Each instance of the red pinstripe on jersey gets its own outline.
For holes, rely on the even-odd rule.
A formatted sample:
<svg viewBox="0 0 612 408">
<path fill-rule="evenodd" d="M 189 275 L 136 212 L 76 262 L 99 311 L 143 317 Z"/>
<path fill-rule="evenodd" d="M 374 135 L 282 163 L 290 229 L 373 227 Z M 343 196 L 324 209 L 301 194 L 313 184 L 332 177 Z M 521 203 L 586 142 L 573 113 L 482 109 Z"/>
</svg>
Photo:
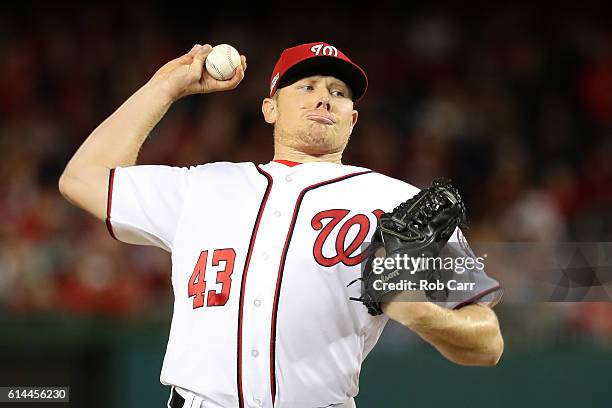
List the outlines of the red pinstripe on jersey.
<svg viewBox="0 0 612 408">
<path fill-rule="evenodd" d="M 238 317 L 237 350 L 237 390 L 238 394 L 239 408 L 244 408 L 244 399 L 242 387 L 242 331 L 243 309 L 243 304 L 246 279 L 254 245 L 262 215 L 272 187 L 273 182 L 272 178 L 268 173 L 256 166 L 256 168 L 267 180 L 267 186 L 261 202 L 260 206 L 253 228 L 246 259 L 241 281 Z"/>
<path fill-rule="evenodd" d="M 296 201 L 292 218 L 282 253 L 278 273 L 272 313 L 270 349 L 270 384 L 272 401 L 274 405 L 276 394 L 275 359 L 276 335 L 276 330 L 277 314 L 281 288 L 282 276 L 288 250 L 291 240 L 300 206 L 306 193 L 317 188 L 341 181 L 357 176 L 373 172 L 370 170 L 350 174 L 314 184 L 303 189 L 300 193 Z"/>
</svg>

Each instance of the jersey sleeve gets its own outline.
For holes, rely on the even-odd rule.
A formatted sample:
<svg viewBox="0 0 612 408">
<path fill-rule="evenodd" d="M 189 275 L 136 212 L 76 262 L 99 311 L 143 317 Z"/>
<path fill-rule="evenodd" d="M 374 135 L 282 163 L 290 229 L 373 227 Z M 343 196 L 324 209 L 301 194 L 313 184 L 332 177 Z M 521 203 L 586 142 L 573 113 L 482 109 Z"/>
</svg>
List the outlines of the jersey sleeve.
<svg viewBox="0 0 612 408">
<path fill-rule="evenodd" d="M 456 309 L 472 303 L 483 303 L 493 306 L 499 302 L 503 293 L 503 289 L 497 280 L 487 275 L 485 271 L 485 259 L 477 258 L 460 229 L 456 228 L 454 232 L 438 257 L 442 261 L 442 266 L 436 269 L 432 281 L 435 283 L 440 282 L 440 289 L 426 291 L 427 299 L 445 308 Z M 388 212 L 392 211 L 394 207 L 417 194 L 420 190 L 408 183 L 382 175 L 376 174 L 380 181 L 376 184 L 380 189 L 375 197 L 382 197 L 378 208 Z"/>
<path fill-rule="evenodd" d="M 113 238 L 131 244 L 156 246 L 171 253 L 174 237 L 188 192 L 189 184 L 189 168 L 154 165 L 140 165 L 128 167 L 118 167 L 110 170 L 106 222 L 108 230 Z"/>
<path fill-rule="evenodd" d="M 451 309 L 457 309 L 472 303 L 484 303 L 492 307 L 499 302 L 504 291 L 498 281 L 487 275 L 484 269 L 485 261 L 484 257 L 477 257 L 474 253 L 460 229 L 456 229 L 439 256 L 444 262 L 444 267 L 440 273 L 439 279 L 445 284 L 443 290 L 437 291 L 431 295 L 430 299 L 442 306 Z"/>
</svg>

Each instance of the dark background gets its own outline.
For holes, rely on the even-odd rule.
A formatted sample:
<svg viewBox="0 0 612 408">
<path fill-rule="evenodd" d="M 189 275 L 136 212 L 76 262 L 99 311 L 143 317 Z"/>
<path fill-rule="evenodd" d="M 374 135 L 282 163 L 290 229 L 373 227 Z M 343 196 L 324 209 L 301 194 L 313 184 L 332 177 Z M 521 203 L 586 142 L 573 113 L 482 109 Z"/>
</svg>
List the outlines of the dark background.
<svg viewBox="0 0 612 408">
<path fill-rule="evenodd" d="M 157 249 L 128 246 L 110 239 L 103 224 L 70 205 L 58 194 L 57 181 L 66 163 L 88 134 L 166 62 L 188 51 L 196 43 L 230 43 L 249 59 L 246 78 L 236 91 L 187 98 L 176 103 L 144 144 L 138 163 L 186 165 L 222 160 L 264 163 L 272 159 L 272 129 L 263 121 L 259 108 L 280 50 L 304 42 L 327 41 L 345 52 L 368 72 L 370 87 L 358 107 L 360 118 L 342 162 L 370 168 L 424 188 L 436 176 L 452 177 L 467 201 L 470 241 L 612 241 L 612 12 L 605 3 L 581 2 L 573 5 L 434 2 L 402 5 L 382 0 L 370 5 L 317 3 L 304 7 L 276 1 L 255 7 L 223 7 L 210 3 L 133 2 L 75 3 L 14 2 L 0 6 L 0 251 L 0 385 L 71 385 L 72 406 L 128 407 L 163 406 L 168 395 L 158 381 L 171 313 L 172 297 L 168 255 Z M 362 369 L 359 408 L 425 406 L 448 402 L 456 406 L 609 406 L 607 388 L 612 351 L 612 307 L 611 303 L 502 304 L 496 307 L 506 341 L 506 354 L 495 368 L 466 368 L 452 365 L 409 332 L 391 324 Z M 501 270 L 488 271 L 502 282 L 512 279 Z"/>
</svg>

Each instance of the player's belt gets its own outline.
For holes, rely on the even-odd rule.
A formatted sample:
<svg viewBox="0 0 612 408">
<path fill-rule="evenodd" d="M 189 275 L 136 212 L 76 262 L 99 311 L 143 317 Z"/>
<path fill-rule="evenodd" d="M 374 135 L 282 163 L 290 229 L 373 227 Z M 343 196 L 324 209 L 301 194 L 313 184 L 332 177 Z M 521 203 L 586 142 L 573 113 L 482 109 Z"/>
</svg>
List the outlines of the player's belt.
<svg viewBox="0 0 612 408">
<path fill-rule="evenodd" d="M 183 408 L 185 403 L 185 399 L 178 393 L 174 387 L 172 387 L 172 392 L 170 400 L 168 403 L 168 407 L 171 408 Z"/>
<path fill-rule="evenodd" d="M 176 390 L 175 387 L 172 387 L 171 396 L 168 402 L 168 408 L 184 408 L 185 400 Z M 330 405 L 330 408 L 356 408 L 355 403 L 352 397 L 350 400 L 343 404 L 334 405 Z"/>
</svg>

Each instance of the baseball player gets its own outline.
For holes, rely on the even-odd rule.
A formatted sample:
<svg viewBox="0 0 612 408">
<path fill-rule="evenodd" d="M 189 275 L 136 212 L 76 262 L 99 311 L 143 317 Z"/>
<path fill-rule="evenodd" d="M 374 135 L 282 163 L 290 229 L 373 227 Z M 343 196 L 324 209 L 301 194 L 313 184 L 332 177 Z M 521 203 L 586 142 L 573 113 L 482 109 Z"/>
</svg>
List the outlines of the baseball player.
<svg viewBox="0 0 612 408">
<path fill-rule="evenodd" d="M 174 312 L 160 381 L 171 388 L 168 407 L 354 407 L 361 364 L 375 345 L 389 317 L 419 334 L 450 360 L 467 365 L 495 365 L 504 346 L 492 305 L 498 297 L 499 286 L 480 269 L 478 283 L 467 300 L 443 305 L 431 302 L 384 302 L 383 315 L 371 316 L 362 304 L 348 299 L 359 297 L 359 285 L 346 286 L 360 275 L 360 264 L 365 257 L 361 246 L 371 238 L 380 215 L 420 191 L 416 187 L 365 168 L 341 164 L 342 155 L 359 116 L 354 103 L 364 95 L 368 84 L 365 72 L 339 49 L 325 42 L 298 45 L 283 51 L 271 75 L 269 93 L 262 103 L 263 119 L 273 126 L 274 159 L 266 164 L 218 162 L 184 168 L 159 165 L 135 165 L 139 148 L 173 102 L 187 95 L 226 91 L 236 88 L 245 76 L 246 57 L 228 82 L 213 79 L 203 67 L 211 45 L 196 45 L 186 54 L 162 66 L 151 79 L 93 131 L 70 160 L 59 182 L 60 192 L 69 200 L 105 222 L 112 237 L 125 243 L 156 246 L 171 253 Z M 463 239 L 458 229 L 451 241 Z"/>
</svg>

